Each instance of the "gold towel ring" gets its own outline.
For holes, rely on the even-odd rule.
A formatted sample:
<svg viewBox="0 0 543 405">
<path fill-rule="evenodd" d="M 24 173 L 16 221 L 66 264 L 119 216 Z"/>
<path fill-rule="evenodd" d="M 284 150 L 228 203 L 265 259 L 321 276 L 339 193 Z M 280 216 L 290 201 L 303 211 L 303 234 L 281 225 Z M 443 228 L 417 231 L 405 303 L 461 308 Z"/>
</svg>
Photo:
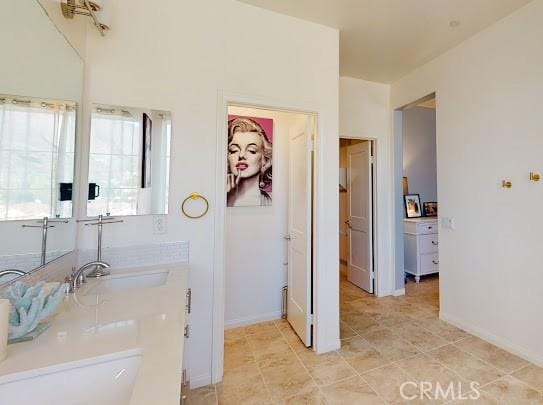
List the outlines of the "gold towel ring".
<svg viewBox="0 0 543 405">
<path fill-rule="evenodd" d="M 192 193 L 187 197 L 185 199 L 182 203 L 181 208 L 183 214 L 187 217 L 192 219 L 196 219 L 201 218 L 206 215 L 209 209 L 209 203 L 207 199 L 205 197 L 198 193 L 194 192 L 195 193 Z M 196 216 L 188 214 L 185 209 L 185 204 L 190 200 L 196 200 L 198 199 L 202 199 L 205 203 L 206 207 L 203 213 L 200 213 L 202 214 Z"/>
</svg>

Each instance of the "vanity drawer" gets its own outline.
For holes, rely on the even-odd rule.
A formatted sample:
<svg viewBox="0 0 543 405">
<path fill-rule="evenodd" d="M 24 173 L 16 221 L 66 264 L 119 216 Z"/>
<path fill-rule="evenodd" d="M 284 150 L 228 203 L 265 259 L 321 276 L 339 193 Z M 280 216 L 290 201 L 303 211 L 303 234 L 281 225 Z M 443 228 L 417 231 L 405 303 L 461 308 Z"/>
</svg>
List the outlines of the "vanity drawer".
<svg viewBox="0 0 543 405">
<path fill-rule="evenodd" d="M 437 272 L 439 267 L 439 253 L 431 253 L 429 254 L 420 254 L 420 268 L 421 274 L 425 274 L 430 273 Z"/>
<path fill-rule="evenodd" d="M 438 235 L 437 233 L 435 234 L 431 234 L 421 235 L 419 240 L 420 246 L 419 244 L 420 254 L 437 253 L 438 251 Z"/>
<path fill-rule="evenodd" d="M 437 233 L 438 231 L 437 222 L 427 222 L 423 223 L 418 223 L 417 226 L 417 234 L 426 234 Z"/>
</svg>

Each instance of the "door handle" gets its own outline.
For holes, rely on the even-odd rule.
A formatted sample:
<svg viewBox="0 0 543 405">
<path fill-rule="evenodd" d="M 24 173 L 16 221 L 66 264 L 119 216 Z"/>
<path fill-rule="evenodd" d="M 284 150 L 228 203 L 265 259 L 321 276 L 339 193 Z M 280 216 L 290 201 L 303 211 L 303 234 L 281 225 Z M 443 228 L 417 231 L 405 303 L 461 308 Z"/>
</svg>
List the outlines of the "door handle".
<svg viewBox="0 0 543 405">
<path fill-rule="evenodd" d="M 285 235 L 284 238 L 285 240 L 290 241 L 292 239 L 291 235 Z"/>
</svg>

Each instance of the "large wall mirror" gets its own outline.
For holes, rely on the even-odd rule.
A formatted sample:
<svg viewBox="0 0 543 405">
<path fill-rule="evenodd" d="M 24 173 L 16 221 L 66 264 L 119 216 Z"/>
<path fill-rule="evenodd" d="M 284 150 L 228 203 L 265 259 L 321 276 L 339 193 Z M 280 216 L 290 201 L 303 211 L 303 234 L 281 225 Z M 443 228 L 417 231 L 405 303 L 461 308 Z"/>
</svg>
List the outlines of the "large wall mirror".
<svg viewBox="0 0 543 405">
<path fill-rule="evenodd" d="M 7 270 L 13 269 L 27 273 L 74 249 L 76 227 L 73 220 L 74 172 L 76 149 L 78 110 L 81 104 L 83 87 L 83 61 L 48 17 L 38 0 L 2 0 L 2 11 L 0 15 L 0 49 L 2 56 L 0 67 L 0 285 L 17 276 L 16 272 L 5 274 Z M 44 225 L 47 229 L 47 240 L 43 238 Z"/>
<path fill-rule="evenodd" d="M 89 160 L 89 190 L 87 208 L 87 216 L 108 215 L 123 216 L 134 215 L 167 214 L 168 208 L 171 126 L 171 114 L 167 111 L 93 104 L 92 109 Z"/>
</svg>

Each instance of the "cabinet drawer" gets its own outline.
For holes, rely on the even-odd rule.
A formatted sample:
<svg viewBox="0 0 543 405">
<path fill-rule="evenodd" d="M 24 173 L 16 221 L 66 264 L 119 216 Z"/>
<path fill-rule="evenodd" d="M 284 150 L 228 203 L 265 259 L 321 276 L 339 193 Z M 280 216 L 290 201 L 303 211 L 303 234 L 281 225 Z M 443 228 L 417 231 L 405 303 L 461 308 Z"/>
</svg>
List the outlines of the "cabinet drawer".
<svg viewBox="0 0 543 405">
<path fill-rule="evenodd" d="M 419 246 L 421 255 L 422 254 L 433 253 L 437 253 L 438 251 L 438 235 L 437 233 L 435 234 L 428 234 L 419 236 L 419 241 L 420 245 Z"/>
<path fill-rule="evenodd" d="M 438 231 L 437 222 L 429 222 L 425 223 L 418 223 L 417 226 L 417 234 L 426 234 L 437 233 Z"/>
<path fill-rule="evenodd" d="M 430 254 L 422 254 L 420 255 L 420 259 L 421 263 L 420 264 L 421 274 L 426 274 L 430 273 L 437 272 L 439 268 L 439 257 L 438 253 L 432 253 Z"/>
</svg>

